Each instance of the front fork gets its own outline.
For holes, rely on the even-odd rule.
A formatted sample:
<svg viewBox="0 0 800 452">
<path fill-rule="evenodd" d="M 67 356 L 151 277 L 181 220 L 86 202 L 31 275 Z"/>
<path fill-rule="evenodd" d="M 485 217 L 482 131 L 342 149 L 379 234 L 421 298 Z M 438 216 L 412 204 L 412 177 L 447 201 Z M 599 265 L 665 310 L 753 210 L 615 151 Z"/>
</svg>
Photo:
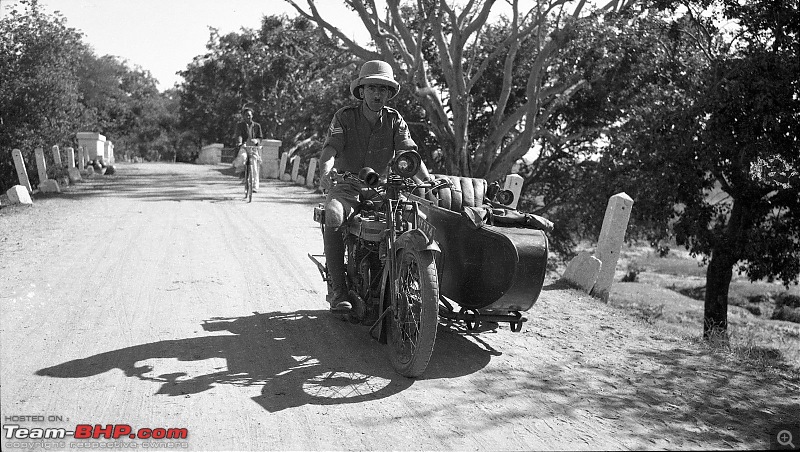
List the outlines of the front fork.
<svg viewBox="0 0 800 452">
<path fill-rule="evenodd" d="M 387 205 L 386 219 L 387 223 L 387 234 L 384 238 L 385 248 L 381 246 L 381 251 L 385 252 L 383 271 L 381 285 L 380 299 L 381 303 L 380 316 L 370 329 L 370 334 L 383 344 L 387 343 L 387 332 L 383 327 L 385 322 L 384 321 L 387 315 L 396 315 L 397 311 L 397 307 L 396 270 L 397 263 L 395 245 L 395 241 L 397 234 L 395 227 L 394 209 L 398 201 L 389 198 Z M 388 304 L 385 291 L 389 291 Z"/>
</svg>

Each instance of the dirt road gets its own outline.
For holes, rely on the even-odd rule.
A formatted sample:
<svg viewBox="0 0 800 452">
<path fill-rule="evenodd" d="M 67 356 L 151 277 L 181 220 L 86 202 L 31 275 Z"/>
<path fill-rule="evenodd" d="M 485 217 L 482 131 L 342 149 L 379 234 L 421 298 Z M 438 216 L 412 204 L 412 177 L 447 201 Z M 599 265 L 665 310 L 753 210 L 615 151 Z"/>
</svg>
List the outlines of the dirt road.
<svg viewBox="0 0 800 452">
<path fill-rule="evenodd" d="M 458 325 L 441 324 L 432 363 L 423 379 L 409 380 L 393 373 L 383 346 L 369 339 L 367 330 L 332 318 L 324 308 L 324 284 L 307 254 L 322 252 L 321 234 L 312 219 L 312 209 L 322 198 L 310 190 L 278 181 L 264 182 L 250 205 L 241 200 L 243 190 L 225 166 L 119 164 L 116 175 L 87 180 L 58 195 L 38 199 L 33 207 L 0 208 L 0 318 L 3 450 L 99 447 L 210 450 L 330 450 L 731 449 L 769 447 L 769 431 L 782 422 L 798 421 L 800 385 L 704 353 L 628 314 L 548 282 L 522 333 L 513 333 L 505 326 L 471 335 Z M 74 430 L 78 424 L 125 424 L 136 430 L 186 428 L 187 439 L 47 439 L 35 439 L 36 428 Z M 24 435 L 10 426 L 30 429 Z"/>
</svg>

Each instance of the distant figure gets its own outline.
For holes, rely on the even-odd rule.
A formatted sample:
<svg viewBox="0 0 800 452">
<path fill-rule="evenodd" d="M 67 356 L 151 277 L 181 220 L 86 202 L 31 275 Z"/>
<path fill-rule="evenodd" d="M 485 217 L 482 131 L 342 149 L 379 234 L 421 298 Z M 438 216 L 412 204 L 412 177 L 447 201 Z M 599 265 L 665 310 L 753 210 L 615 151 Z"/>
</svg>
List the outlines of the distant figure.
<svg viewBox="0 0 800 452">
<path fill-rule="evenodd" d="M 236 145 L 238 149 L 238 154 L 234 162 L 234 168 L 238 168 L 240 163 L 244 169 L 247 157 L 245 145 L 252 146 L 258 146 L 263 138 L 261 125 L 253 120 L 254 114 L 252 108 L 246 107 L 242 111 L 243 121 L 238 123 L 237 122 L 235 135 Z M 260 175 L 258 163 L 255 167 L 255 183 L 254 192 L 258 190 Z M 244 183 L 244 177 L 245 171 L 242 172 L 243 179 L 242 183 Z"/>
</svg>

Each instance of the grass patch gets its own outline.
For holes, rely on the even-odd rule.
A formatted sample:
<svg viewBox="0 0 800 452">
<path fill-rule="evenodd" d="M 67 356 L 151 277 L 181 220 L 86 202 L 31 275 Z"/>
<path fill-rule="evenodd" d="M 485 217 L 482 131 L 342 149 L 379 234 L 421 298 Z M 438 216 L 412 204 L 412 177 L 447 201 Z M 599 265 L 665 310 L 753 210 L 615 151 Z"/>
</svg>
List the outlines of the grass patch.
<svg viewBox="0 0 800 452">
<path fill-rule="evenodd" d="M 656 331 L 667 332 L 698 348 L 723 357 L 729 361 L 742 363 L 765 371 L 773 369 L 790 371 L 800 376 L 800 324 L 777 320 L 773 320 L 768 316 L 757 316 L 744 307 L 730 305 L 728 313 L 728 331 L 724 341 L 706 341 L 702 339 L 703 311 L 703 301 L 683 294 L 679 291 L 646 283 L 632 283 L 614 282 L 608 303 L 630 313 L 635 317 L 651 325 Z M 688 291 L 684 291 L 696 295 L 700 290 Z"/>
<path fill-rule="evenodd" d="M 663 258 L 646 244 L 639 243 L 622 247 L 614 281 L 608 303 L 630 313 L 635 317 L 651 325 L 657 331 L 668 332 L 681 340 L 733 361 L 748 364 L 760 369 L 790 369 L 800 376 L 800 323 L 792 323 L 800 320 L 800 285 L 789 286 L 763 281 L 754 283 L 735 275 L 730 287 L 728 297 L 728 330 L 724 341 L 711 342 L 702 339 L 706 269 L 699 259 L 691 257 L 688 252 L 673 249 Z M 590 244 L 584 244 L 586 250 L 592 252 Z"/>
</svg>

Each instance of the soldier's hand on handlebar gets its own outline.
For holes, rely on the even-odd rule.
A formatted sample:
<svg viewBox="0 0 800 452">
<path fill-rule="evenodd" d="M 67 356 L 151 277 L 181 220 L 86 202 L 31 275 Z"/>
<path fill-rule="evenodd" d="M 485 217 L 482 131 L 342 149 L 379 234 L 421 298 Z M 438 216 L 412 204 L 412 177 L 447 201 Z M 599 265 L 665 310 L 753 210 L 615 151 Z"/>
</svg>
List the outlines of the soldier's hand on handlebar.
<svg viewBox="0 0 800 452">
<path fill-rule="evenodd" d="M 334 169 L 329 172 L 322 175 L 320 179 L 320 184 L 322 189 L 326 192 L 330 190 L 333 185 L 333 181 L 337 175 L 337 171 Z"/>
</svg>

